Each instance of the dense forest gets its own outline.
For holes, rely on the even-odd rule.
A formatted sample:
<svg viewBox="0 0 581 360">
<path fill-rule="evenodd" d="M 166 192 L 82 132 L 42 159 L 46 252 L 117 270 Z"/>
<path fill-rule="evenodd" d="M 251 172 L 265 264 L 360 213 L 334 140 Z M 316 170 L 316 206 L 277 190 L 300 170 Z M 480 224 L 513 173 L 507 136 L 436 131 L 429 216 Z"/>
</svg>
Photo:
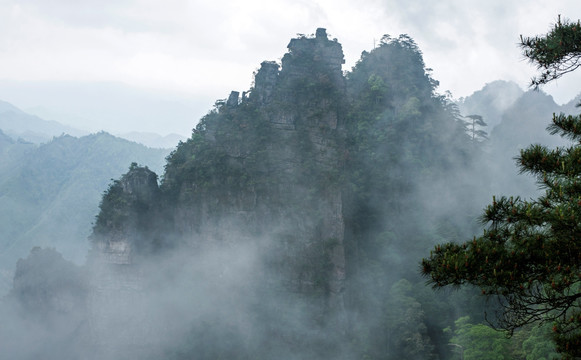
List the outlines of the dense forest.
<svg viewBox="0 0 581 360">
<path fill-rule="evenodd" d="M 26 259 L 18 260 L 12 288 L 0 309 L 11 325 L 0 324 L 0 346 L 18 358 L 203 359 L 548 359 L 558 356 L 550 337 L 551 325 L 519 327 L 510 339 L 493 329 L 484 316 L 499 311 L 499 304 L 482 296 L 480 287 L 433 292 L 421 274 L 420 262 L 437 243 L 461 243 L 481 232 L 480 213 L 494 191 L 510 193 L 515 187 L 526 197 L 537 193 L 532 177 L 515 184 L 514 156 L 545 128 L 547 116 L 560 108 L 546 94 L 522 91 L 509 83 L 492 83 L 480 93 L 456 103 L 448 96 L 437 93 L 438 83 L 424 63 L 421 51 L 410 36 L 384 37 L 376 48 L 364 52 L 351 71 L 342 72 L 343 54 L 340 42 L 329 39 L 325 29 L 317 29 L 316 34 L 292 39 L 280 63 L 264 61 L 256 72 L 251 90 L 241 93 L 233 91 L 227 99 L 219 100 L 169 156 L 160 179 L 143 160 L 135 159 L 125 174 L 110 183 L 101 200 L 93 226 L 87 263 L 82 268 L 67 261 L 54 249 L 34 248 Z M 524 108 L 531 112 L 531 134 L 524 134 L 518 124 Z M 24 331 L 37 341 L 26 347 L 18 340 Z"/>
</svg>

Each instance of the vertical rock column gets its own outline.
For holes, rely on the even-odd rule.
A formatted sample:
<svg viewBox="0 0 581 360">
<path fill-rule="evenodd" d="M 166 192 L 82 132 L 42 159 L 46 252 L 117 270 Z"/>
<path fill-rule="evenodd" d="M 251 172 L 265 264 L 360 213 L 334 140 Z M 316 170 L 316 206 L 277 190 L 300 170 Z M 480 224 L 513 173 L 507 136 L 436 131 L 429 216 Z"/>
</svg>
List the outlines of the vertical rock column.
<svg viewBox="0 0 581 360">
<path fill-rule="evenodd" d="M 302 37 L 291 40 L 288 46 L 289 52 L 284 56 L 277 86 L 278 92 L 273 96 L 277 101 L 287 105 L 281 109 L 275 109 L 271 122 L 274 129 L 281 133 L 280 138 L 284 140 L 274 146 L 273 153 L 283 160 L 279 172 L 288 177 L 281 182 L 290 181 L 296 183 L 286 189 L 299 197 L 304 196 L 304 204 L 311 207 L 302 213 L 304 226 L 302 233 L 298 232 L 295 236 L 302 237 L 309 252 L 322 252 L 322 254 L 309 254 L 315 259 L 320 259 L 328 264 L 325 274 L 314 274 L 315 278 L 323 276 L 327 293 L 327 305 L 332 315 L 341 317 L 344 310 L 343 291 L 345 278 L 344 229 L 341 189 L 338 176 L 342 153 L 341 148 L 342 128 L 340 108 L 345 98 L 345 85 L 342 69 L 344 58 L 341 45 L 335 41 L 329 40 L 325 29 L 318 28 L 314 38 Z M 301 276 L 302 282 L 316 285 L 318 281 L 308 276 Z M 300 288 L 306 287 L 301 283 Z M 314 200 L 307 199 L 314 196 Z"/>
<path fill-rule="evenodd" d="M 158 350 L 155 342 L 159 324 L 155 324 L 149 311 L 151 307 L 145 291 L 146 278 L 139 260 L 141 251 L 149 249 L 148 230 L 141 227 L 150 214 L 149 209 L 155 202 L 158 195 L 157 176 L 146 168 L 133 167 L 118 183 L 113 185 L 103 199 L 109 207 L 102 205 L 100 217 L 109 220 L 96 227 L 92 236 L 93 246 L 89 256 L 89 266 L 90 289 L 88 297 L 89 326 L 95 351 L 94 359 L 111 359 L 115 360 L 148 358 Z M 109 215 L 103 213 L 105 207 L 109 210 Z"/>
</svg>

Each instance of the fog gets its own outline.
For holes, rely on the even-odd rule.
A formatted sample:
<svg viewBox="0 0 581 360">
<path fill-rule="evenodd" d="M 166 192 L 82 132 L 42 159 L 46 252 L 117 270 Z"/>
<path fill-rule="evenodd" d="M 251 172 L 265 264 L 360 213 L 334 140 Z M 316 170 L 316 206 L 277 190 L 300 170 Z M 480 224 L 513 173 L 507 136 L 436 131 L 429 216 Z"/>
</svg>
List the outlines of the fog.
<svg viewBox="0 0 581 360">
<path fill-rule="evenodd" d="M 365 53 L 348 73 L 342 73 L 343 53 L 340 44 L 320 28 L 312 35 L 294 37 L 280 63 L 263 62 L 248 93 L 233 92 L 200 119 L 191 136 L 167 157 L 163 173 L 154 174 L 145 164 L 134 163 L 104 191 L 89 239 L 69 239 L 88 242 L 90 249 L 85 264 L 74 264 L 63 249 L 34 247 L 26 258 L 17 262 L 12 288 L 0 304 L 0 347 L 6 359 L 355 359 L 455 359 L 448 343 L 455 319 L 469 315 L 474 323 L 483 322 L 484 312 L 496 309 L 472 288 L 456 292 L 433 292 L 419 274 L 419 263 L 437 243 L 467 240 L 483 231 L 477 217 L 494 194 L 512 194 L 530 197 L 537 193 L 534 179 L 518 175 L 513 161 L 520 148 L 532 143 L 549 141 L 544 129 L 552 113 L 565 110 L 544 93 L 517 90 L 519 86 L 509 82 L 490 84 L 472 96 L 457 101 L 438 92 L 437 82 L 426 68 L 419 47 L 409 36 L 384 37 L 374 50 Z M 486 122 L 490 116 L 489 140 L 474 138 L 465 116 L 481 112 Z"/>
<path fill-rule="evenodd" d="M 406 33 L 413 37 L 424 52 L 427 64 L 441 83 L 441 92 L 449 90 L 457 97 L 467 97 L 487 83 L 500 79 L 513 81 L 525 88 L 536 70 L 525 62 L 516 44 L 520 35 L 544 34 L 559 14 L 576 19 L 581 10 L 577 0 L 529 1 L 525 7 L 519 1 L 499 1 L 467 4 L 448 1 L 435 3 L 367 0 L 362 3 L 320 0 L 308 2 L 277 0 L 268 4 L 258 1 L 237 2 L 228 0 L 205 3 L 197 1 L 173 1 L 159 5 L 143 0 L 125 0 L 99 7 L 92 0 L 71 4 L 66 1 L 28 1 L 24 4 L 15 0 L 3 1 L 0 18 L 5 30 L 0 35 L 0 52 L 7 54 L 0 59 L 0 98 L 28 111 L 90 132 L 104 130 L 114 134 L 131 131 L 153 132 L 163 135 L 174 132 L 187 137 L 193 125 L 211 106 L 215 100 L 226 96 L 231 89 L 245 89 L 252 80 L 252 73 L 262 59 L 276 60 L 284 53 L 287 39 L 318 27 L 325 27 L 343 44 L 347 70 L 356 63 L 362 51 L 372 49 L 384 34 Z M 580 75 L 573 73 L 544 88 L 561 105 L 576 94 Z M 126 107 L 118 106 L 118 98 L 133 104 Z M 150 114 L 163 117 L 164 121 L 155 121 Z"/>
</svg>

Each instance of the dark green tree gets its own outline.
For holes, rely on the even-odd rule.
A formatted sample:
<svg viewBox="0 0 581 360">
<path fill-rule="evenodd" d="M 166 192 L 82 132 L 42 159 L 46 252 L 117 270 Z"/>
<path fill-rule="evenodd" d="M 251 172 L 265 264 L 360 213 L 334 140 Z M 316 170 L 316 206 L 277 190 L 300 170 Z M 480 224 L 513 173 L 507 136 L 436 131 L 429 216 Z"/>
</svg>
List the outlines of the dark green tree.
<svg viewBox="0 0 581 360">
<path fill-rule="evenodd" d="M 386 316 L 387 336 L 385 340 L 388 348 L 388 359 L 431 359 L 435 358 L 433 346 L 428 335 L 428 330 L 425 324 L 425 313 L 417 299 L 413 297 L 413 286 L 407 279 L 401 279 L 390 288 L 391 296 L 386 303 Z"/>
<path fill-rule="evenodd" d="M 549 33 L 543 36 L 527 37 L 521 37 L 521 45 L 524 55 L 541 70 L 541 74 L 531 80 L 531 85 L 536 88 L 551 81 L 559 78 L 563 75 L 573 71 L 581 66 L 581 23 L 579 20 L 575 23 L 567 20 L 562 21 L 559 15 L 557 22 Z"/>
<path fill-rule="evenodd" d="M 520 352 L 521 358 L 528 360 L 550 360 L 559 358 L 558 354 L 554 351 L 554 346 L 550 340 L 550 332 L 551 334 L 550 323 L 543 326 L 538 326 L 522 331 L 528 337 L 520 344 L 521 346 Z M 513 351 L 513 355 L 519 356 L 519 354 Z"/>
<path fill-rule="evenodd" d="M 469 316 L 464 316 L 455 321 L 453 336 L 450 340 L 450 344 L 460 356 L 458 358 L 464 360 L 506 360 L 511 359 L 510 355 L 509 346 L 510 342 L 501 334 L 490 327 L 483 324 L 471 324 Z"/>
<path fill-rule="evenodd" d="M 561 115 L 554 115 L 552 124 L 548 128 L 551 134 L 558 134 L 573 141 L 571 146 L 552 150 L 540 145 L 533 145 L 522 151 L 517 159 L 521 172 L 537 175 L 540 185 L 546 190 L 545 194 L 537 199 L 527 200 L 503 197 L 496 199 L 486 208 L 482 217 L 483 223 L 490 224 L 481 236 L 463 244 L 449 243 L 437 246 L 428 259 L 422 260 L 422 272 L 436 288 L 452 285 L 458 286 L 468 284 L 479 287 L 485 295 L 498 299 L 500 307 L 495 325 L 512 333 L 515 329 L 531 323 L 553 323 L 554 340 L 558 351 L 566 358 L 581 358 L 581 116 Z M 522 39 L 524 54 L 541 68 L 546 69 L 539 78 L 533 80 L 533 85 L 539 85 L 559 77 L 575 68 L 580 57 L 581 39 L 578 35 L 580 24 L 559 21 L 546 36 Z"/>
<path fill-rule="evenodd" d="M 468 133 L 471 135 L 472 141 L 481 141 L 489 139 L 486 131 L 482 130 L 482 127 L 486 127 L 488 124 L 484 121 L 482 116 L 474 114 L 472 115 L 468 115 L 464 117 L 470 120 L 465 121 Z"/>
</svg>

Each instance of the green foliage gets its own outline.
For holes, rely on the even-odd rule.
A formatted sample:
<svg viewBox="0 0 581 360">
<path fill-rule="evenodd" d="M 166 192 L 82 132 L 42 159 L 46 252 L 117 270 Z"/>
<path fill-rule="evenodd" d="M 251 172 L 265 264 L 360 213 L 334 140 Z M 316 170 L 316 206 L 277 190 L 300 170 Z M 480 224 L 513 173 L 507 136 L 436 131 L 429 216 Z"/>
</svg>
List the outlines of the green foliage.
<svg viewBox="0 0 581 360">
<path fill-rule="evenodd" d="M 482 130 L 482 127 L 486 127 L 487 123 L 484 121 L 482 116 L 474 114 L 472 115 L 467 115 L 466 118 L 470 120 L 465 121 L 468 133 L 471 135 L 472 141 L 481 141 L 489 139 L 486 131 Z"/>
<path fill-rule="evenodd" d="M 480 147 L 470 141 L 458 110 L 449 99 L 435 92 L 436 83 L 430 76 L 418 48 L 408 36 L 401 36 L 396 39 L 385 37 L 378 48 L 362 54 L 361 59 L 347 76 L 347 88 L 350 104 L 346 129 L 348 158 L 345 169 L 346 187 L 344 206 L 346 225 L 346 255 L 352 267 L 352 280 L 348 285 L 353 293 L 352 300 L 368 328 L 354 330 L 356 341 L 370 358 L 404 358 L 446 356 L 450 354 L 441 329 L 451 323 L 457 308 L 427 292 L 420 295 L 417 287 L 423 287 L 422 281 L 409 271 L 409 262 L 419 258 L 441 236 L 439 232 L 454 233 L 459 237 L 465 236 L 467 227 L 459 228 L 457 216 L 474 212 L 470 204 L 454 202 L 456 207 L 447 212 L 428 210 L 428 203 L 451 201 L 442 194 L 450 194 L 459 199 L 473 195 L 462 193 L 460 185 L 463 177 L 453 177 L 463 169 L 473 169 L 471 161 L 479 154 Z M 404 282 L 415 287 L 414 292 L 418 295 L 402 295 Z M 421 190 L 430 196 L 430 200 L 415 197 Z M 472 193 L 480 184 L 475 183 L 464 186 Z M 439 184 L 437 180 L 446 179 L 445 184 Z M 389 349 L 381 353 L 386 345 Z"/>
<path fill-rule="evenodd" d="M 451 172 L 459 166 L 467 166 L 466 161 L 474 149 L 469 143 L 469 138 L 464 132 L 456 109 L 446 99 L 434 93 L 435 83 L 427 73 L 419 49 L 408 36 L 401 36 L 396 40 L 386 36 L 379 47 L 368 53 L 364 53 L 347 78 L 347 90 L 352 104 L 347 125 L 347 145 L 349 159 L 347 163 L 348 185 L 353 199 L 348 205 L 353 212 L 350 224 L 359 235 L 358 250 L 371 255 L 384 253 L 372 245 L 376 235 L 390 231 L 399 242 L 408 237 L 423 237 L 427 234 L 419 235 L 419 229 L 428 229 L 430 225 L 406 229 L 401 226 L 384 229 L 389 224 L 414 222 L 414 215 L 419 217 L 422 210 L 411 203 L 408 197 L 417 191 L 419 187 L 430 186 L 434 178 Z M 406 221 L 397 221 L 401 214 L 405 214 Z M 379 241 L 384 245 L 390 242 L 385 238 Z M 408 247 L 413 242 L 407 241 Z M 385 219 L 393 219 L 388 223 Z"/>
<path fill-rule="evenodd" d="M 467 137 L 461 133 L 463 125 L 457 121 L 457 115 L 446 99 L 434 93 L 437 84 L 429 75 L 424 65 L 421 53 L 411 38 L 404 35 L 395 40 L 385 36 L 379 47 L 368 53 L 364 52 L 361 59 L 347 76 L 348 93 L 353 97 L 348 128 L 348 143 L 354 145 L 349 149 L 350 155 L 365 166 L 371 161 L 380 165 L 379 169 L 396 167 L 400 164 L 418 163 L 416 167 L 409 167 L 405 170 L 420 172 L 429 168 L 435 169 L 439 166 L 451 167 L 447 156 L 439 156 L 442 152 L 433 152 L 434 148 L 442 146 L 454 148 L 460 153 L 467 152 Z M 361 155 L 368 159 L 358 159 Z"/>
<path fill-rule="evenodd" d="M 562 21 L 560 16 L 549 33 L 543 36 L 527 37 L 521 37 L 521 47 L 525 56 L 542 71 L 540 75 L 531 80 L 531 85 L 537 87 L 559 78 L 563 75 L 573 71 L 581 66 L 581 23 L 579 20 L 575 23 L 566 19 Z"/>
<path fill-rule="evenodd" d="M 529 336 L 522 343 L 521 347 L 525 360 L 544 360 L 559 359 L 559 354 L 555 350 L 554 344 L 551 340 L 551 324 L 546 324 L 543 326 L 536 326 L 529 330 L 520 330 Z"/>
<path fill-rule="evenodd" d="M 100 211 L 96 218 L 92 233 L 89 238 L 97 248 L 101 248 L 113 241 L 129 241 L 132 245 L 133 255 L 143 255 L 162 251 L 169 243 L 162 240 L 160 235 L 166 228 L 162 219 L 157 218 L 161 206 L 159 190 L 157 182 L 157 175 L 145 167 L 141 167 L 134 162 L 130 166 L 128 172 L 122 176 L 120 180 L 114 180 L 104 194 L 100 206 Z"/>
<path fill-rule="evenodd" d="M 400 35 L 396 40 L 387 35 L 382 38 L 381 45 L 370 52 L 363 52 L 361 58 L 347 76 L 351 94 L 360 94 L 375 103 L 384 105 L 400 98 L 404 99 L 412 95 L 422 98 L 431 96 L 432 91 L 437 87 L 438 83 L 430 77 L 424 64 L 421 52 L 413 40 L 408 35 Z"/>
<path fill-rule="evenodd" d="M 129 218 L 130 214 L 127 210 L 131 202 L 128 194 L 124 192 L 120 180 L 114 180 L 105 192 L 99 206 L 100 211 L 96 218 L 95 224 L 93 228 L 93 233 L 96 235 L 105 235 L 112 231 L 120 230 Z"/>
<path fill-rule="evenodd" d="M 390 297 L 386 304 L 386 321 L 385 323 L 388 328 L 388 333 L 389 359 L 427 359 L 434 358 L 434 347 L 428 335 L 425 319 L 426 315 L 422 308 L 422 305 L 413 297 L 412 284 L 403 278 L 393 285 L 390 290 Z"/>
<path fill-rule="evenodd" d="M 278 76 L 277 85 L 269 96 L 269 104 L 264 104 L 251 96 L 234 107 L 222 102 L 216 104 L 216 108 L 200 121 L 189 140 L 183 143 L 169 156 L 162 187 L 166 194 L 175 197 L 184 195 L 194 201 L 204 194 L 211 194 L 225 201 L 242 193 L 267 194 L 274 200 L 283 196 L 292 202 L 301 197 L 279 194 L 273 196 L 272 191 L 275 186 L 301 185 L 306 188 L 305 193 L 318 193 L 339 182 L 339 174 L 335 168 L 321 164 L 324 152 L 338 142 L 336 127 L 327 118 L 327 114 L 338 114 L 342 107 L 343 90 L 337 76 L 341 77 L 341 73 L 333 70 L 322 56 L 316 55 L 320 41 L 303 37 L 297 46 L 299 50 L 286 54 L 283 60 L 284 68 Z M 293 129 L 287 133 L 274 130 L 270 120 L 284 116 L 292 120 L 285 125 Z M 270 159 L 276 154 L 285 157 L 292 153 L 298 167 L 281 171 L 281 163 L 288 160 Z M 320 135 L 326 145 L 322 150 L 313 143 L 313 134 Z M 322 48 L 339 45 L 333 42 L 323 42 Z M 299 207 L 306 204 L 301 199 Z"/>
<path fill-rule="evenodd" d="M 521 171 L 535 175 L 546 193 L 536 199 L 526 200 L 505 197 L 493 198 L 493 203 L 486 208 L 482 217 L 483 223 L 490 223 L 490 227 L 481 236 L 463 244 L 449 243 L 437 246 L 428 259 L 422 261 L 422 271 L 436 287 L 470 284 L 481 288 L 483 294 L 497 296 L 503 309 L 497 324 L 511 333 L 517 328 L 536 322 L 554 322 L 554 340 L 558 350 L 566 358 L 581 356 L 581 242 L 581 217 L 581 186 L 578 181 L 581 174 L 581 146 L 579 130 L 581 126 L 581 116 L 554 115 L 552 125 L 548 127 L 552 134 L 558 133 L 576 142 L 571 146 L 552 150 L 540 145 L 532 145 L 521 153 L 517 160 Z M 546 82 L 574 69 L 566 62 L 579 57 L 578 46 L 581 41 L 576 35 L 578 24 L 563 24 L 559 21 L 554 30 L 544 38 L 524 39 L 523 44 L 533 49 L 525 51 L 525 55 L 542 67 L 552 67 L 537 80 L 537 84 Z M 548 56 L 551 51 L 565 51 Z M 555 42 L 565 41 L 562 45 Z M 562 36 L 574 36 L 566 39 Z"/>
<path fill-rule="evenodd" d="M 218 104 L 216 109 L 205 116 L 195 128 L 191 137 L 185 142 L 181 142 L 178 146 L 168 157 L 161 189 L 168 195 L 175 198 L 179 193 L 183 195 L 189 193 L 191 197 L 196 192 L 226 195 L 259 185 L 258 181 L 266 181 L 262 172 L 264 165 L 260 162 L 265 159 L 266 145 L 271 129 L 253 104 L 243 103 L 232 110 L 224 104 Z"/>
<path fill-rule="evenodd" d="M 559 355 L 554 351 L 554 344 L 551 340 L 551 327 L 548 323 L 544 326 L 527 326 L 518 330 L 512 338 L 508 338 L 502 333 L 483 323 L 475 323 L 470 316 L 463 316 L 455 320 L 453 330 L 449 327 L 443 330 L 449 335 L 448 344 L 453 354 L 453 359 L 508 359 L 531 360 L 549 360 L 558 359 Z"/>
<path fill-rule="evenodd" d="M 192 229 L 201 223 L 208 228 L 237 212 L 266 217 L 235 228 L 243 237 L 248 233 L 269 236 L 264 262 L 270 280 L 282 274 L 293 277 L 289 286 L 299 286 L 302 299 L 292 306 L 313 308 L 314 324 L 325 326 L 327 314 L 321 315 L 323 305 L 331 296 L 342 297 L 357 323 L 346 335 L 356 345 L 358 354 L 378 359 L 433 358 L 449 354 L 441 328 L 453 321 L 457 304 L 466 305 L 472 294 L 457 296 L 454 301 L 440 297 L 437 302 L 429 291 L 417 291 L 424 288 L 420 277 L 409 271 L 411 264 L 444 233 L 463 237 L 467 229 L 458 227 L 456 216 L 465 216 L 472 204 L 460 205 L 448 212 L 432 212 L 418 194 L 430 194 L 432 203 L 447 200 L 448 193 L 463 199 L 460 170 L 470 169 L 479 149 L 466 133 L 458 110 L 449 99 L 436 93 L 437 82 L 431 78 L 416 44 L 406 34 L 394 39 L 385 36 L 379 47 L 364 55 L 345 79 L 338 65 L 340 58 L 325 59 L 316 52 L 321 43 L 324 48 L 336 46 L 316 39 L 302 38 L 283 59 L 283 66 L 268 94 L 243 99 L 240 104 L 218 101 L 215 109 L 202 118 L 187 141 L 181 143 L 168 157 L 162 184 L 162 210 L 170 213 L 182 205 L 191 215 Z M 105 195 L 102 205 L 103 216 L 96 224 L 122 225 L 126 219 L 127 198 L 114 181 Z M 184 359 L 205 346 L 196 339 L 174 356 Z M 330 239 L 329 225 L 341 225 L 339 218 L 345 220 L 345 239 Z M 303 339 L 294 329 L 282 330 L 281 343 L 288 338 Z M 343 271 L 348 274 L 348 294 L 330 293 L 343 288 Z M 208 356 L 231 356 L 209 345 Z M 278 303 L 273 305 L 273 314 L 285 309 Z M 245 206 L 244 197 L 251 197 L 251 205 Z M 335 342 L 325 334 L 325 344 Z M 479 307 L 480 303 L 472 302 L 466 306 Z M 344 246 L 346 264 L 341 264 Z M 476 185 L 468 184 L 468 195 Z M 253 89 L 254 95 L 265 89 Z"/>
<path fill-rule="evenodd" d="M 12 280 L 11 275 L 18 258 L 24 258 L 33 246 L 56 247 L 64 257 L 77 263 L 83 263 L 89 248 L 89 242 L 85 241 L 90 234 L 102 194 L 112 178 L 117 178 L 126 171 L 129 164 L 134 161 L 144 164 L 157 171 L 163 169 L 164 158 L 170 150 L 153 149 L 102 132 L 78 138 L 66 135 L 55 137 L 52 141 L 38 146 L 19 142 L 4 143 L 0 151 L 0 250 L 0 294 L 5 294 Z"/>
<path fill-rule="evenodd" d="M 491 227 L 480 237 L 463 244 L 450 243 L 437 246 L 429 259 L 423 260 L 423 271 L 436 286 L 471 284 L 481 288 L 483 294 L 499 295 L 505 310 L 499 325 L 511 331 L 533 321 L 556 321 L 560 326 L 556 329 L 557 337 L 563 336 L 567 342 L 574 344 L 580 341 L 581 297 L 579 271 L 581 265 L 578 255 L 581 251 L 579 240 L 581 233 L 579 229 L 581 206 L 580 188 L 577 180 L 581 170 L 577 165 L 581 160 L 581 147 L 577 145 L 566 149 L 549 150 L 539 145 L 534 145 L 523 151 L 519 159 L 521 170 L 536 174 L 546 189 L 546 194 L 538 199 L 528 201 L 503 197 L 494 201 L 484 212 L 483 221 L 492 223 Z M 559 127 L 559 117 L 555 117 L 554 124 Z"/>
<path fill-rule="evenodd" d="M 503 334 L 484 324 L 471 324 L 469 315 L 455 320 L 454 335 L 450 340 L 450 346 L 455 347 L 455 352 L 460 353 L 459 359 L 470 360 L 505 360 L 512 359 L 509 349 L 510 342 Z"/>
</svg>

